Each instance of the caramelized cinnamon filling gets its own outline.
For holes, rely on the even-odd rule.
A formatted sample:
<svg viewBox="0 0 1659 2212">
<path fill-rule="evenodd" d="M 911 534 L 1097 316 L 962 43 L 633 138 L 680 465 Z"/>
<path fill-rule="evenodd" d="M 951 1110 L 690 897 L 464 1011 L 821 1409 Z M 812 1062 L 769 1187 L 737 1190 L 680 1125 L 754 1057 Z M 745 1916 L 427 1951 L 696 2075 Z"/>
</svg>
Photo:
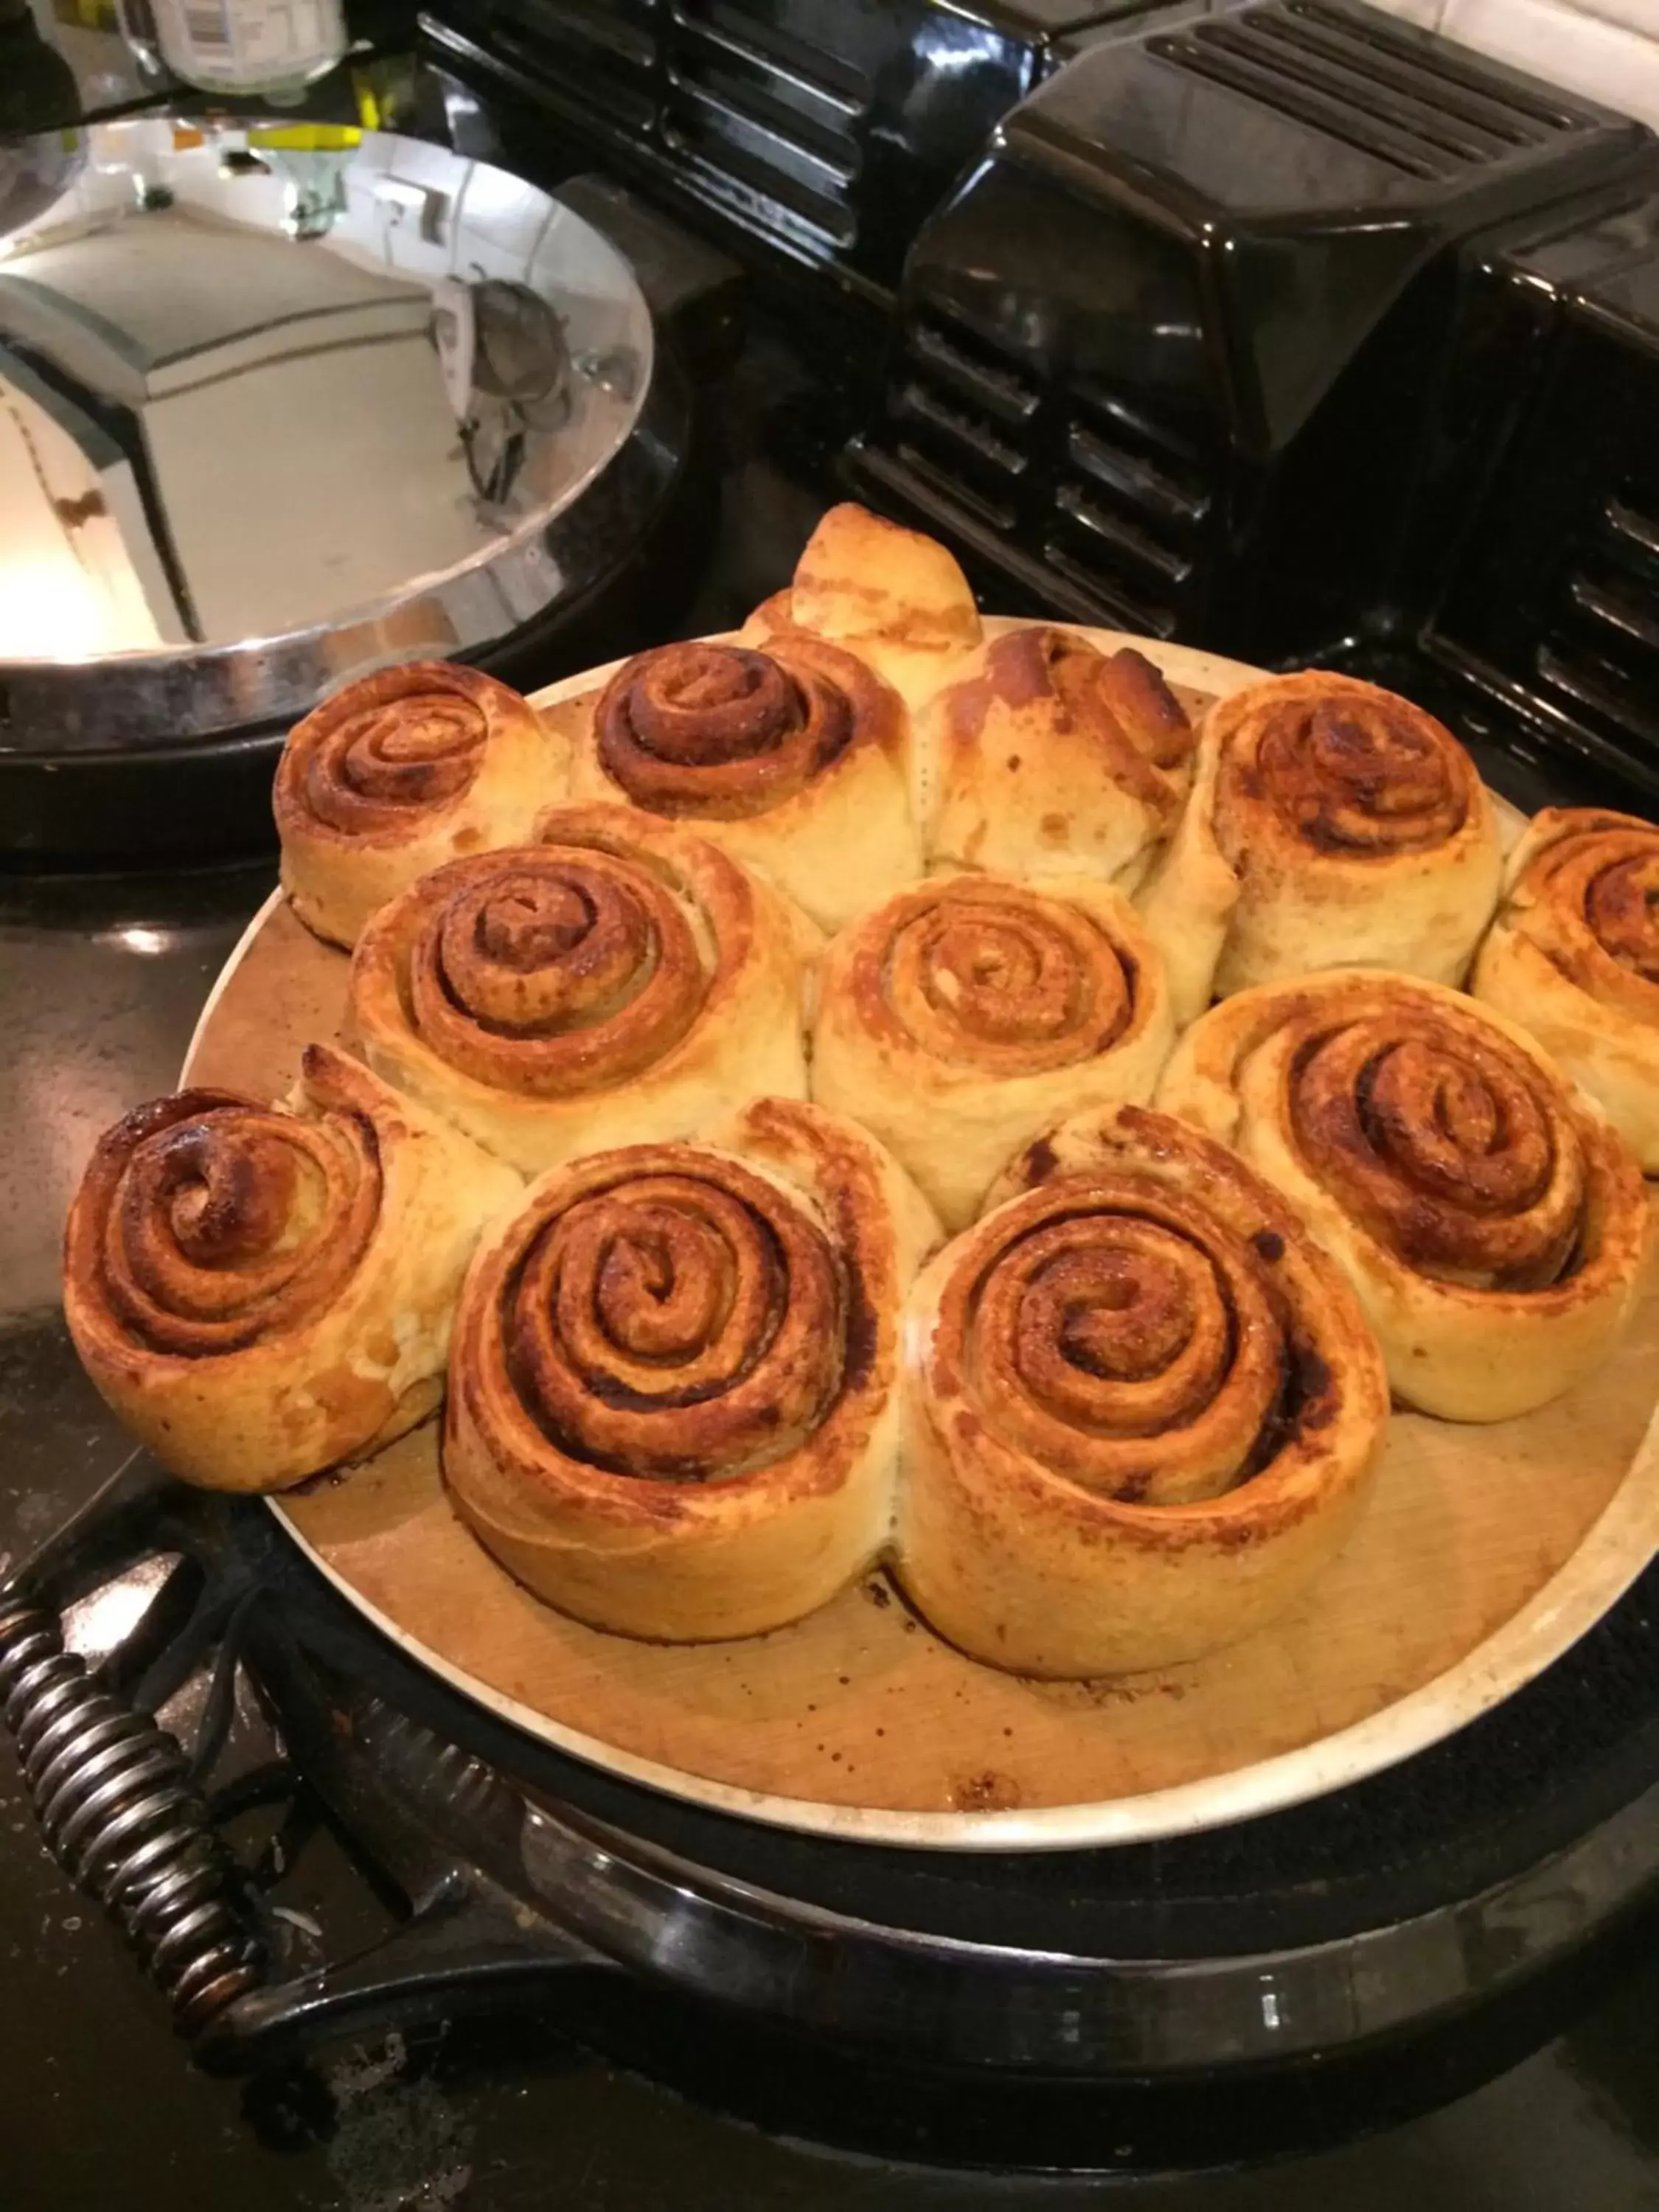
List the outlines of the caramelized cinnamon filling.
<svg viewBox="0 0 1659 2212">
<path fill-rule="evenodd" d="M 892 904 L 879 944 L 873 944 L 854 984 L 862 1003 L 935 1058 L 1010 1076 L 1068 1066 L 1108 1050 L 1134 1022 L 1139 974 L 1134 955 L 1079 909 L 1012 885 L 968 880 L 910 894 Z"/>
<path fill-rule="evenodd" d="M 398 957 L 404 1015 L 415 1033 L 450 1066 L 496 1089 L 532 1097 L 561 1097 L 623 1082 L 660 1060 L 689 1032 L 706 999 L 710 977 L 684 896 L 647 863 L 592 848 L 551 846 L 486 854 L 450 865 L 426 879 L 410 906 Z"/>
<path fill-rule="evenodd" d="M 501 1299 L 500 1331 L 509 1388 L 561 1454 L 619 1474 L 687 1481 L 732 1479 L 784 1456 L 820 1425 L 854 1366 L 847 1350 L 848 1298 L 842 1272 L 822 1229 L 795 1201 L 737 1164 L 691 1158 L 684 1172 L 621 1173 L 616 1181 L 578 1197 L 539 1225 L 507 1278 Z"/>
<path fill-rule="evenodd" d="M 325 1312 L 362 1258 L 378 1218 L 382 1186 L 378 1142 L 366 1117 L 343 1110 L 314 1120 L 280 1113 L 227 1093 L 190 1091 L 129 1115 L 100 1140 L 83 1185 L 66 1265 L 94 1278 L 100 1300 L 136 1346 L 185 1358 L 230 1352 L 303 1326 Z"/>
<path fill-rule="evenodd" d="M 1316 1391 L 1307 1346 L 1290 1317 L 1267 1257 L 1192 1200 L 1151 1181 L 1126 1176 L 1073 1181 L 1051 1189 L 1046 1207 L 1024 1206 L 973 1281 L 963 1314 L 963 1358 L 970 1391 L 993 1434 L 1004 1444 L 1088 1490 L 1124 1503 L 1171 1506 L 1218 1496 L 1267 1468 L 1333 1383 L 1328 1371 Z"/>
<path fill-rule="evenodd" d="M 613 678 L 598 705 L 595 725 L 599 757 L 608 774 L 635 803 L 661 815 L 736 820 L 763 813 L 805 787 L 844 751 L 856 733 L 858 706 L 852 696 L 810 658 L 704 642 L 666 646 L 638 656 Z"/>
</svg>

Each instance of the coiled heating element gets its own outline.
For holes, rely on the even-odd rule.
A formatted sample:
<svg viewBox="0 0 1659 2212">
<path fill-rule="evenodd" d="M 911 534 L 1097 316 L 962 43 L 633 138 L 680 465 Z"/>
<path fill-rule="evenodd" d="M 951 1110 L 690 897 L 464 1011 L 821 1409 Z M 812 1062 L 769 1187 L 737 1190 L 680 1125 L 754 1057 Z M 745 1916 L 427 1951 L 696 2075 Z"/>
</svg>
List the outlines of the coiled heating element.
<svg viewBox="0 0 1659 2212">
<path fill-rule="evenodd" d="M 0 1714 L 16 1742 L 22 1776 L 50 1850 L 72 1881 L 106 1906 L 136 1949 L 148 1974 L 170 2003 L 179 2031 L 191 2034 L 262 1978 L 263 1949 L 237 1898 L 234 1864 L 211 1826 L 182 1747 L 153 1717 L 98 1684 L 80 1656 L 66 1649 L 56 1616 L 38 1603 L 0 1599 Z"/>
</svg>

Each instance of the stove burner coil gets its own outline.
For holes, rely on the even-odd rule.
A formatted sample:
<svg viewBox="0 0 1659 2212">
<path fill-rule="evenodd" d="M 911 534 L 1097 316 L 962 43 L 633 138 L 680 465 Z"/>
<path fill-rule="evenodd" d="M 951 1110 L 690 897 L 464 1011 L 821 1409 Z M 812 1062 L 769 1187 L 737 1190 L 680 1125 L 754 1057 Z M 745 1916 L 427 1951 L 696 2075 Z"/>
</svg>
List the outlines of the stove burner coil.
<svg viewBox="0 0 1659 2212">
<path fill-rule="evenodd" d="M 66 1650 L 54 1616 L 39 1606 L 20 1601 L 0 1606 L 0 1713 L 16 1743 L 21 1771 L 48 1847 L 71 1880 L 109 1910 L 172 2008 L 180 2033 L 191 2034 L 263 1978 L 262 1948 L 236 1904 L 233 1863 L 212 1829 L 179 1741 L 149 1717 L 95 1684 L 80 1657 Z"/>
</svg>

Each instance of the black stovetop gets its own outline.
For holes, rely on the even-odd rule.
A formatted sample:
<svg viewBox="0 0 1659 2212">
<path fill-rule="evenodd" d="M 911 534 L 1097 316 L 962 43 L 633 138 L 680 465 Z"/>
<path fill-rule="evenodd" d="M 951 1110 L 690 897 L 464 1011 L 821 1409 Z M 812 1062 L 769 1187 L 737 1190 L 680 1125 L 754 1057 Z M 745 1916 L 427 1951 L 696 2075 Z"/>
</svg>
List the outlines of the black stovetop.
<svg viewBox="0 0 1659 2212">
<path fill-rule="evenodd" d="M 9 1759 L 0 1751 L 0 2064 L 6 2203 L 32 2212 L 98 2203 L 315 2207 L 318 2212 L 497 2212 L 557 2204 L 563 2212 L 772 2212 L 857 2203 L 876 2212 L 1051 2206 L 1060 2212 L 1097 2201 L 1103 2183 L 962 2174 L 831 2155 L 721 2118 L 579 2048 L 558 2006 L 453 2021 L 339 2050 L 313 2064 L 236 2085 L 197 2071 L 99 1911 L 74 1894 L 39 1845 Z M 167 877 L 0 878 L 0 1573 L 120 1465 L 126 1446 L 76 1370 L 56 1311 L 56 1249 L 64 1206 L 92 1136 L 127 1104 L 171 1085 L 204 992 L 275 873 L 262 862 Z M 1359 2212 L 1412 2202 L 1424 2212 L 1559 2212 L 1659 2206 L 1659 1963 L 1640 1942 L 1622 1985 L 1538 2054 L 1457 2105 L 1368 2141 L 1263 2172 L 1113 2182 L 1133 2203 L 1225 2212 L 1340 2203 Z M 679 597 L 673 625 L 685 635 L 725 627 L 782 581 L 829 490 L 821 453 L 794 417 L 793 396 L 811 385 L 796 333 L 756 312 L 743 358 L 714 398 L 720 489 L 700 583 Z M 261 1806 L 257 1752 L 247 1755 L 248 1820 L 280 1837 L 289 1870 L 276 1889 L 289 1967 L 304 1966 L 324 1925 L 331 1949 L 376 1940 L 391 1919 L 347 1850 L 298 1798 Z M 40 72 L 52 100 L 111 97 L 85 32 L 72 46 L 80 78 Z"/>
</svg>

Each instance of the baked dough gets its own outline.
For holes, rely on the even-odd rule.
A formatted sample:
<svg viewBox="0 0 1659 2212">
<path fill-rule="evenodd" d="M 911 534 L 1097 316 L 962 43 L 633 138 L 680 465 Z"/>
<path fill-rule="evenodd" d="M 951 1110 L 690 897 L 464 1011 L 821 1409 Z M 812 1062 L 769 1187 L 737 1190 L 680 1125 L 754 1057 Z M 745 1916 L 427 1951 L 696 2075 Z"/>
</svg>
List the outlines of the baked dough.
<svg viewBox="0 0 1659 2212">
<path fill-rule="evenodd" d="M 803 1033 L 805 964 L 817 933 L 778 891 L 696 835 L 628 808 L 568 806 L 542 817 L 539 843 L 455 862 L 428 875 L 374 918 L 352 961 L 349 1022 L 368 1063 L 503 1158 L 531 1174 L 613 1144 L 688 1135 L 753 1089 L 802 1097 L 806 1087 Z"/>
<path fill-rule="evenodd" d="M 1638 1291 L 1647 1234 L 1646 1198 L 1636 1160 L 1598 1108 L 1560 1072 L 1528 1033 L 1491 1008 L 1444 988 L 1374 970 L 1347 969 L 1255 988 L 1222 1002 L 1180 1039 L 1158 1088 L 1157 1104 L 1228 1143 L 1280 1189 L 1353 1283 L 1384 1351 L 1395 1393 L 1405 1404 L 1448 1419 L 1491 1422 L 1532 1411 L 1583 1379 L 1612 1349 Z"/>
<path fill-rule="evenodd" d="M 1569 1074 L 1600 1102 L 1648 1175 L 1659 1175 L 1659 828 L 1634 817 L 1597 810 L 1547 808 L 1534 817 L 1510 858 L 1503 903 L 1479 954 L 1471 988 L 1475 994 L 1528 1029 Z"/>
<path fill-rule="evenodd" d="M 987 1214 L 924 1268 L 910 1299 L 905 1330 L 905 1469 L 898 1520 L 897 1572 L 917 1606 L 941 1633 L 986 1663 L 1042 1677 L 1081 1677 L 1170 1666 L 1249 1635 L 1288 1604 L 1340 1547 L 1358 1514 L 1384 1434 L 1389 1399 L 1381 1356 L 1348 1286 L 1277 1194 L 1219 1146 L 1162 1115 L 1127 1105 L 1076 1116 L 1032 1142 L 998 1183 Z"/>
<path fill-rule="evenodd" d="M 870 1565 L 889 1540 L 897 1451 L 896 1361 L 902 1299 L 939 1229 L 914 1186 L 860 1127 L 813 1106 L 768 1097 L 750 1102 L 702 1144 L 635 1146 L 588 1156 L 537 1182 L 521 1211 L 486 1238 L 468 1276 L 457 1328 L 443 1466 L 459 1508 L 485 1546 L 541 1598 L 596 1626 L 636 1637 L 690 1641 L 750 1635 L 780 1626 L 817 1607 Z"/>
<path fill-rule="evenodd" d="M 171 1471 L 203 1487 L 246 1492 L 276 1489 L 387 1443 L 434 1411 L 441 1398 L 453 1315 L 464 1270 L 483 1224 L 520 1197 L 520 1178 L 459 1133 L 391 1091 L 366 1068 L 328 1046 L 310 1046 L 292 1099 L 279 1108 L 220 1091 L 190 1090 L 134 1109 L 99 1140 L 69 1214 L 64 1267 L 64 1313 L 82 1364 L 110 1407 Z"/>
<path fill-rule="evenodd" d="M 1076 631 L 1034 624 L 1006 634 L 982 647 L 920 714 L 917 729 L 917 773 L 924 840 L 932 864 L 978 866 L 1019 876 L 1095 874 L 1133 893 L 1170 837 L 1188 795 L 1195 737 L 1186 714 L 1153 663 L 1132 647 L 1106 654 Z"/>
<path fill-rule="evenodd" d="M 1180 1022 L 1194 1020 L 1211 998 L 1320 969 L 1364 963 L 1449 984 L 1462 984 L 1496 902 L 1503 865 L 1492 805 L 1468 753 L 1437 720 L 1399 696 L 1344 676 L 1313 672 L 1270 679 L 1216 702 L 1203 718 L 1191 802 L 1166 859 L 1141 896 L 1141 908 L 1166 955 Z"/>
<path fill-rule="evenodd" d="M 939 542 L 887 520 L 852 502 L 826 511 L 797 563 L 791 586 L 761 605 L 740 634 L 740 643 L 769 646 L 789 631 L 805 632 L 842 646 L 862 659 L 896 690 L 914 713 L 981 641 L 982 628 L 970 589 L 955 557 Z"/>
<path fill-rule="evenodd" d="M 1125 896 L 1098 879 L 1060 878 L 1033 886 L 985 873 L 933 877 L 870 914 L 833 941 L 822 965 L 812 1051 L 812 1096 L 863 1122 L 903 1164 L 951 1230 L 970 1221 L 989 1182 L 1015 1146 L 1047 1121 L 1084 1105 L 1149 1099 L 1175 1034 L 1158 954 Z"/>
<path fill-rule="evenodd" d="M 573 785 L 578 798 L 626 800 L 665 820 L 684 823 L 748 866 L 761 868 L 821 925 L 832 929 L 921 872 L 921 848 L 909 793 L 909 720 L 900 697 L 858 658 L 817 638 L 787 632 L 758 650 L 720 641 L 673 644 L 639 655 L 619 670 L 579 724 Z"/>
<path fill-rule="evenodd" d="M 337 691 L 290 731 L 276 769 L 273 804 L 282 850 L 282 883 L 298 916 L 316 935 L 348 950 L 371 915 L 427 872 L 457 856 L 525 841 L 538 812 L 567 794 L 569 747 L 515 691 L 473 669 L 441 663 L 414 663 L 375 672 Z"/>
</svg>

